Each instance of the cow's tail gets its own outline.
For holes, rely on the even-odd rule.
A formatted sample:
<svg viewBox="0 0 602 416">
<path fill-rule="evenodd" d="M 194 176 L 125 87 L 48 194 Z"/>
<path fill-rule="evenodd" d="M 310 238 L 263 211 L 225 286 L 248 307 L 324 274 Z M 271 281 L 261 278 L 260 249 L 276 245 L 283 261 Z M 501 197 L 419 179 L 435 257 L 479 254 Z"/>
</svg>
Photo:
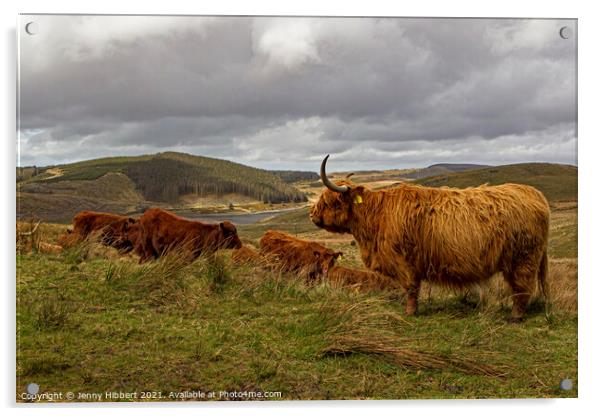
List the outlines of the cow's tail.
<svg viewBox="0 0 602 416">
<path fill-rule="evenodd" d="M 547 248 L 543 254 L 540 263 L 538 273 L 538 278 L 540 289 L 541 294 L 545 303 L 546 312 L 548 311 L 549 301 L 548 271 L 548 263 Z"/>
</svg>

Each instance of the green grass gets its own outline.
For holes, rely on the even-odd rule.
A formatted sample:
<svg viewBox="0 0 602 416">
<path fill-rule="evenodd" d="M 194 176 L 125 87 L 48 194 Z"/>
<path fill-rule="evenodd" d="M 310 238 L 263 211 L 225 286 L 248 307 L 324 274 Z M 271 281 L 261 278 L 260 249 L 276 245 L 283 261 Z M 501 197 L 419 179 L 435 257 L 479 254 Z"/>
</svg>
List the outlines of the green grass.
<svg viewBox="0 0 602 416">
<path fill-rule="evenodd" d="M 557 387 L 562 378 L 577 380 L 577 316 L 559 309 L 547 316 L 535 306 L 523 324 L 507 324 L 507 306 L 481 311 L 452 293 L 423 302 L 420 317 L 403 317 L 401 293 L 352 293 L 323 284 L 308 286 L 291 277 L 231 265 L 227 258 L 198 260 L 191 265 L 183 265 L 176 259 L 139 266 L 130 258 L 113 261 L 99 257 L 74 261 L 65 256 L 30 254 L 18 256 L 17 307 L 17 394 L 30 382 L 38 383 L 43 391 L 103 392 L 108 391 L 223 391 L 246 390 L 281 391 L 283 399 L 341 399 L 362 398 L 385 399 L 426 398 L 543 397 L 575 397 L 577 390 L 563 392 Z M 469 368 L 476 363 L 489 365 L 498 375 L 486 375 Z"/>
<path fill-rule="evenodd" d="M 322 283 L 310 286 L 290 275 L 281 275 L 256 268 L 233 265 L 226 253 L 215 258 L 202 258 L 188 265 L 173 257 L 139 266 L 136 258 L 94 244 L 79 246 L 57 255 L 34 253 L 17 255 L 17 400 L 30 382 L 39 383 L 41 392 L 163 391 L 165 400 L 169 391 L 280 391 L 283 399 L 376 399 L 577 397 L 577 209 L 574 203 L 556 207 L 552 212 L 550 251 L 551 306 L 546 314 L 542 300 L 534 301 L 523 324 L 508 324 L 511 300 L 499 276 L 483 289 L 483 301 L 464 293 L 423 285 L 418 317 L 406 317 L 403 313 L 405 294 L 399 291 L 357 293 Z M 307 209 L 282 214 L 262 223 L 238 227 L 242 240 L 254 244 L 266 229 L 273 228 L 324 241 L 329 247 L 344 251 L 341 264 L 362 268 L 357 246 L 317 228 L 308 220 Z M 41 240 L 54 243 L 65 225 L 40 224 Z M 572 378 L 575 389 L 562 392 L 558 385 L 563 378 Z"/>
<path fill-rule="evenodd" d="M 296 235 L 311 232 L 315 232 L 318 230 L 314 224 L 309 220 L 309 208 L 307 207 L 294 211 L 280 214 L 267 221 L 252 224 L 240 225 L 238 228 L 243 236 L 253 239 L 259 239 L 268 229 L 276 229 L 280 231 Z"/>
</svg>

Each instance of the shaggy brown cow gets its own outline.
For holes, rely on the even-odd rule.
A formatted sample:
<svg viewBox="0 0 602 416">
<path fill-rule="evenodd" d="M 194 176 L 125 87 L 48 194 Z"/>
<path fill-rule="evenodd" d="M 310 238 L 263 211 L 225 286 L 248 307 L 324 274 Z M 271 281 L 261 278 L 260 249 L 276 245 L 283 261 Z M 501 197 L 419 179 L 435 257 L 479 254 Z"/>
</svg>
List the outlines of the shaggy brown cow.
<svg viewBox="0 0 602 416">
<path fill-rule="evenodd" d="M 257 251 L 250 247 L 246 245 L 242 245 L 241 247 L 232 251 L 232 258 L 235 263 L 240 265 L 245 264 L 260 264 L 264 262 L 263 258 L 261 256 Z"/>
<path fill-rule="evenodd" d="M 139 244 L 142 233 L 142 228 L 138 219 L 134 222 L 127 221 L 123 223 L 121 231 L 121 236 L 122 240 L 131 246 L 134 251 Z"/>
<path fill-rule="evenodd" d="M 140 257 L 141 262 L 156 258 L 171 250 L 183 250 L 190 254 L 192 260 L 204 252 L 210 253 L 222 248 L 239 249 L 242 245 L 238 236 L 236 228 L 233 224 L 227 221 L 217 224 L 207 224 L 197 221 L 192 221 L 182 218 L 162 209 L 156 208 L 150 208 L 140 218 L 140 238 L 135 250 Z"/>
<path fill-rule="evenodd" d="M 133 248 L 133 244 L 122 231 L 137 222 L 134 218 L 108 213 L 88 211 L 82 211 L 75 215 L 73 222 L 73 231 L 68 230 L 59 237 L 59 243 L 65 248 L 71 246 L 76 242 L 85 240 L 93 233 L 98 232 L 102 243 L 106 245 L 114 247 L 123 252 L 130 252 Z"/>
<path fill-rule="evenodd" d="M 340 287 L 355 288 L 362 291 L 366 291 L 377 290 L 377 291 L 396 288 L 401 288 L 399 280 L 371 271 L 354 269 L 341 266 L 333 266 L 328 272 L 327 276 L 329 281 L 336 286 Z"/>
<path fill-rule="evenodd" d="M 77 234 L 74 234 L 72 229 L 67 229 L 66 231 L 59 235 L 59 236 L 57 240 L 58 245 L 62 247 L 64 249 L 72 247 L 77 241 Z"/>
<path fill-rule="evenodd" d="M 301 240 L 287 234 L 276 231 L 270 230 L 264 234 L 260 240 L 260 252 L 265 258 L 270 260 L 274 265 L 279 267 L 284 271 L 291 271 L 304 275 L 310 280 L 327 273 L 329 269 L 333 266 L 337 258 L 343 254 L 340 252 L 336 252 L 317 243 Z"/>
<path fill-rule="evenodd" d="M 334 183 L 327 177 L 325 170 L 327 155 L 321 166 L 321 178 L 327 188 L 312 209 L 309 217 L 317 226 L 336 233 L 352 233 L 359 246 L 363 262 L 370 269 L 400 280 L 407 293 L 406 313 L 415 314 L 417 310 L 417 301 L 421 280 L 454 287 L 465 287 L 485 280 L 500 271 L 513 291 L 512 320 L 521 320 L 539 279 L 542 292 L 546 296 L 547 262 L 547 251 L 550 211 L 547 201 L 541 192 L 528 185 L 510 184 L 463 189 L 423 187 L 411 184 L 402 184 L 392 189 L 373 191 L 345 180 Z"/>
</svg>

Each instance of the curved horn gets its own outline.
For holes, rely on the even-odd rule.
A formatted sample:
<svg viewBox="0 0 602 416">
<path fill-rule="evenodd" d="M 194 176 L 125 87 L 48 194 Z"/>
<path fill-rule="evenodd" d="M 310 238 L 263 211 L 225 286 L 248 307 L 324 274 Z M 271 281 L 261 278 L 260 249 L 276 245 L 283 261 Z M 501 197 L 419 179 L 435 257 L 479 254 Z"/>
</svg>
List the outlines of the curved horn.
<svg viewBox="0 0 602 416">
<path fill-rule="evenodd" d="M 327 155 L 322 162 L 320 172 L 321 179 L 324 185 L 329 189 L 335 192 L 342 193 L 343 193 L 347 192 L 350 188 L 347 186 L 340 186 L 333 183 L 328 178 L 326 174 L 326 163 L 329 157 L 329 155 Z"/>
</svg>

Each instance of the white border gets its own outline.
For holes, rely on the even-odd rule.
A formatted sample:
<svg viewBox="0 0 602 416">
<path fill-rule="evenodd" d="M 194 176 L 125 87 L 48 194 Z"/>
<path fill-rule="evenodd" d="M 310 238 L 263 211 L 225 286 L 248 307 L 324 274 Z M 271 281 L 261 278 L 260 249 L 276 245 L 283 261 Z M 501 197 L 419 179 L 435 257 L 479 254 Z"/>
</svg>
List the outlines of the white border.
<svg viewBox="0 0 602 416">
<path fill-rule="evenodd" d="M 461 415 L 478 414 L 496 415 L 527 411 L 547 414 L 587 414 L 599 407 L 600 367 L 600 302 L 595 301 L 602 293 L 596 261 L 600 231 L 599 199 L 601 149 L 600 108 L 600 64 L 599 41 L 602 37 L 600 15 L 595 9 L 595 2 L 577 4 L 570 1 L 527 2 L 523 0 L 509 0 L 494 2 L 459 0 L 447 1 L 395 2 L 383 0 L 352 0 L 342 1 L 306 0 L 293 2 L 252 0 L 227 0 L 204 2 L 173 0 L 134 2 L 115 0 L 88 2 L 69 0 L 55 0 L 48 2 L 28 0 L 11 0 L 0 3 L 2 27 L 2 95 L 0 114 L 3 128 L 2 153 L 4 170 L 2 178 L 2 230 L 4 235 L 0 252 L 5 271 L 2 295 L 3 331 L 0 389 L 3 406 L 8 414 L 30 414 L 36 409 L 29 406 L 14 406 L 15 354 L 15 282 L 14 232 L 15 212 L 15 130 L 16 22 L 18 13 L 195 14 L 233 14 L 386 16 L 501 17 L 559 17 L 579 19 L 579 272 L 580 279 L 579 350 L 579 399 L 533 400 L 354 402 L 288 402 L 271 404 L 263 403 L 201 403 L 182 405 L 139 405 L 123 407 L 104 404 L 101 409 L 88 405 L 37 408 L 45 415 L 103 414 L 109 409 L 135 414 L 160 415 L 176 411 L 180 414 L 197 414 L 201 413 L 232 414 L 239 411 L 248 414 L 305 414 L 309 412 L 322 414 L 342 411 L 349 414 L 363 414 L 373 409 L 380 414 L 407 413 Z"/>
</svg>

